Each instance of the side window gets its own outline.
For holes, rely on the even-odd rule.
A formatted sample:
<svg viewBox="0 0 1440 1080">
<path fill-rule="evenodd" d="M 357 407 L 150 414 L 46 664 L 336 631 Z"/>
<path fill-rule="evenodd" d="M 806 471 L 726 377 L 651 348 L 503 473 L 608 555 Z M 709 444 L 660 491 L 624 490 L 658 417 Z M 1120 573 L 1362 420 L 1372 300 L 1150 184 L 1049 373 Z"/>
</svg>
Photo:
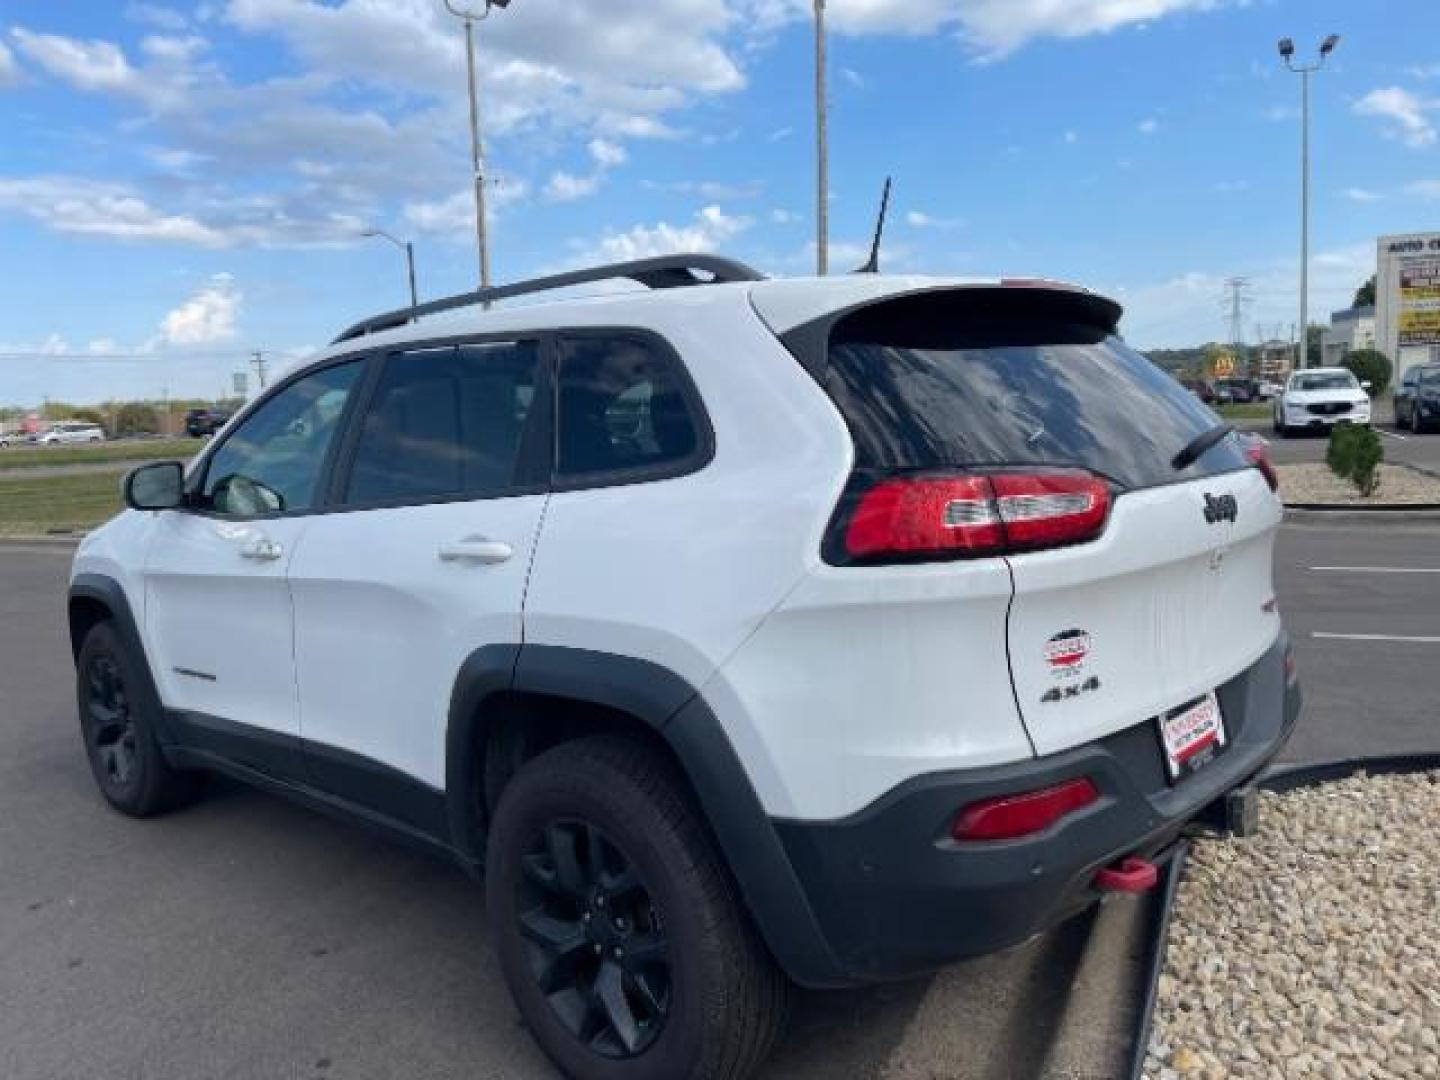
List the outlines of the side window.
<svg viewBox="0 0 1440 1080">
<path fill-rule="evenodd" d="M 325 457 L 362 366 L 359 360 L 324 368 L 289 385 L 260 406 L 213 452 L 206 467 L 203 494 L 216 512 L 234 517 L 250 517 L 266 513 L 305 510 L 314 507 Z"/>
<path fill-rule="evenodd" d="M 349 504 L 416 502 L 462 496 L 481 497 L 502 494 L 517 487 L 523 437 L 534 399 L 538 366 L 538 348 L 533 342 L 470 344 L 413 350 L 390 355 L 362 423 L 345 498 Z"/>
<path fill-rule="evenodd" d="M 644 339 L 619 336 L 563 339 L 558 349 L 557 477 L 570 481 L 638 470 L 665 472 L 694 457 L 701 447 L 700 431 L 682 388 L 682 377 L 673 359 Z"/>
</svg>

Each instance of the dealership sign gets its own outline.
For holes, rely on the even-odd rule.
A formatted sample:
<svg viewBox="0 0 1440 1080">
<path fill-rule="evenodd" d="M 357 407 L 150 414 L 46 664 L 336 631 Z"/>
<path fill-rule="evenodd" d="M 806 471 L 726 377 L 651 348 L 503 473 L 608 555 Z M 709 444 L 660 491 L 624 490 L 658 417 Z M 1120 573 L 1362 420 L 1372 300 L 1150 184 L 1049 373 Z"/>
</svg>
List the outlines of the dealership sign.
<svg viewBox="0 0 1440 1080">
<path fill-rule="evenodd" d="M 1423 345 L 1440 344 L 1440 256 L 1402 258 L 1399 270 L 1399 345 Z"/>
</svg>

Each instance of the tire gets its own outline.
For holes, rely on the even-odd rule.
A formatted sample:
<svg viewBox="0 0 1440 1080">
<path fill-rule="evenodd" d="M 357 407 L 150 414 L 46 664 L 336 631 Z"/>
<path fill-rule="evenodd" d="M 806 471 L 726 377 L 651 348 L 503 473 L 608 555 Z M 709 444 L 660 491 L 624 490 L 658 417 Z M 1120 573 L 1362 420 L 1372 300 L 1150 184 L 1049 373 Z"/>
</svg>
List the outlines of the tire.
<svg viewBox="0 0 1440 1080">
<path fill-rule="evenodd" d="M 77 659 L 77 698 L 82 737 L 95 782 L 110 805 L 125 815 L 142 818 L 157 815 L 193 800 L 204 785 L 204 773 L 176 771 L 166 763 L 156 737 L 153 710 L 143 701 L 140 660 L 127 651 L 111 623 L 101 621 L 88 632 Z"/>
<path fill-rule="evenodd" d="M 676 770 L 663 756 L 631 738 L 602 736 L 562 744 L 529 762 L 503 790 L 491 829 L 487 854 L 487 908 L 502 970 L 521 1015 L 539 1044 L 566 1075 L 577 1080 L 738 1080 L 750 1076 L 767 1055 L 784 1027 L 790 988 L 754 929 L 712 839 Z M 604 1006 L 608 986 L 621 1006 Z"/>
<path fill-rule="evenodd" d="M 1412 408 L 1410 418 L 1410 430 L 1417 435 L 1422 434 L 1426 431 L 1426 426 L 1420 414 L 1419 408 Z"/>
</svg>

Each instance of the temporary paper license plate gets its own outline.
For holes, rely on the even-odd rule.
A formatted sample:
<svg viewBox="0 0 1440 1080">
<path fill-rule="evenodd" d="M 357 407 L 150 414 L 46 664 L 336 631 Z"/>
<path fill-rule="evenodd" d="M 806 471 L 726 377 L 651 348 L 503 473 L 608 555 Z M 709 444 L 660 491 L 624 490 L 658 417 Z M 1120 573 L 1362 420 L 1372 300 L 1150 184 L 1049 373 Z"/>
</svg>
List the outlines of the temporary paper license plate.
<svg viewBox="0 0 1440 1080">
<path fill-rule="evenodd" d="M 1188 775 L 1209 763 L 1225 746 L 1226 740 L 1224 725 L 1216 696 L 1212 693 L 1199 700 L 1160 717 L 1159 726 L 1169 777 L 1173 781 Z"/>
</svg>

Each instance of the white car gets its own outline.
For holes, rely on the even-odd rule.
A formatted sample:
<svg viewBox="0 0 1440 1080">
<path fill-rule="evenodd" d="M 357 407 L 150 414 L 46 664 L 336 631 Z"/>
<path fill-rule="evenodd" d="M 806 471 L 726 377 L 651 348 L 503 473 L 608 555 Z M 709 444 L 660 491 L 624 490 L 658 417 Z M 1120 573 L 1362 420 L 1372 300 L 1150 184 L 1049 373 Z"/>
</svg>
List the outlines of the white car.
<svg viewBox="0 0 1440 1080">
<path fill-rule="evenodd" d="M 36 442 L 42 445 L 56 445 L 103 442 L 105 438 L 103 429 L 96 424 L 76 421 L 68 421 L 55 424 L 37 437 Z"/>
<path fill-rule="evenodd" d="M 1021 942 L 1114 891 L 1145 891 L 1184 829 L 1253 808 L 1252 781 L 1291 733 L 1300 703 L 1291 647 L 1276 608 L 1271 553 L 1283 514 L 1269 462 L 1116 334 L 1120 306 L 1061 284 L 864 275 L 776 282 L 715 256 L 675 256 L 572 273 L 452 298 L 366 320 L 252 402 L 192 462 L 147 465 L 128 475 L 125 511 L 83 540 L 74 561 L 68 606 L 84 746 L 99 790 L 123 814 L 150 816 L 195 796 L 204 771 L 219 771 L 386 828 L 486 876 L 486 914 L 501 966 L 527 1028 L 568 1077 L 732 1079 L 751 1075 L 779 1032 L 791 983 L 830 988 L 899 978 Z M 651 288 L 506 308 L 507 297 L 621 277 Z"/>
<path fill-rule="evenodd" d="M 1272 410 L 1272 423 L 1275 433 L 1287 435 L 1303 430 L 1324 430 L 1341 423 L 1369 424 L 1371 420 L 1370 384 L 1360 382 L 1352 372 L 1344 368 L 1311 368 L 1292 373 L 1282 394 L 1274 399 Z"/>
</svg>

